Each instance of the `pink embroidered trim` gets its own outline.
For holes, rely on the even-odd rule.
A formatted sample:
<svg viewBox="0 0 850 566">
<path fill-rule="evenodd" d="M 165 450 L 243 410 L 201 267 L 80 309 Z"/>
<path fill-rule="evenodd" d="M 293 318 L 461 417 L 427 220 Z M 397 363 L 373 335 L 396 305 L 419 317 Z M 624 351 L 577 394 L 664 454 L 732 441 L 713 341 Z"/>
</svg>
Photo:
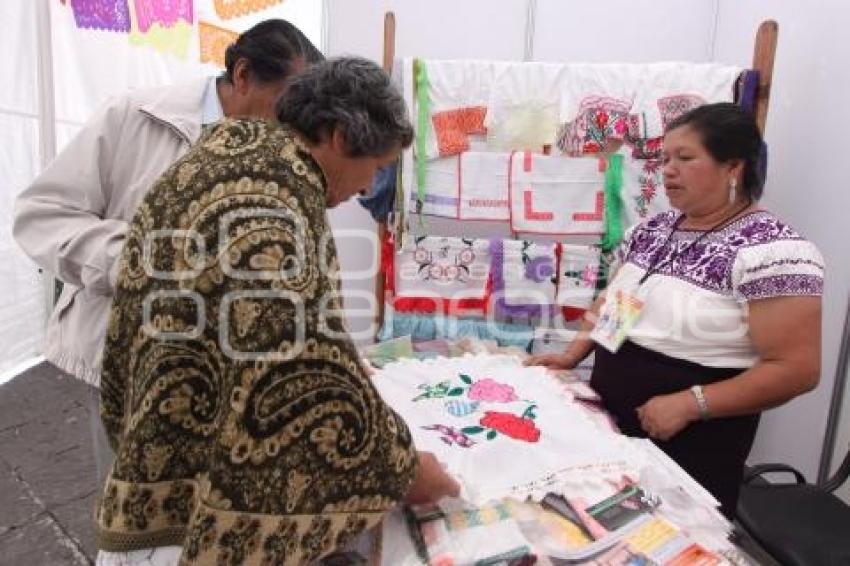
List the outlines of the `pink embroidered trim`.
<svg viewBox="0 0 850 566">
<path fill-rule="evenodd" d="M 533 191 L 529 190 L 525 190 L 523 194 L 524 196 L 524 216 L 526 220 L 545 221 L 552 221 L 555 215 L 551 212 L 545 212 L 535 211 L 533 208 Z"/>
<path fill-rule="evenodd" d="M 602 221 L 604 217 L 604 192 L 601 191 L 596 194 L 596 208 L 594 212 L 584 213 L 573 213 L 573 220 L 578 221 L 584 221 L 595 222 Z"/>
</svg>

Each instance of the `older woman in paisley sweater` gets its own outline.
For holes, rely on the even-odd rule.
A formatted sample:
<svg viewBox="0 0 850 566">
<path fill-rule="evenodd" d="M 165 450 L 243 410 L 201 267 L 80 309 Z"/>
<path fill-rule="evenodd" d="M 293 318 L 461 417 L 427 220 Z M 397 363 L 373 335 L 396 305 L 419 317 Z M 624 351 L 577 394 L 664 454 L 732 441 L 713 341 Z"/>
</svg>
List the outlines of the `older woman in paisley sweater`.
<svg viewBox="0 0 850 566">
<path fill-rule="evenodd" d="M 400 500 L 423 501 L 457 494 L 458 487 L 431 455 L 416 453 L 406 424 L 377 394 L 347 333 L 341 298 L 337 254 L 326 211 L 368 187 L 377 169 L 394 161 L 413 136 L 402 100 L 384 72 L 364 59 L 342 58 L 317 65 L 295 79 L 278 105 L 278 121 L 225 120 L 208 131 L 194 148 L 167 171 L 140 203 L 121 257 L 117 291 L 111 312 L 102 375 L 102 416 L 117 456 L 103 489 L 95 517 L 101 564 L 150 560 L 155 564 L 300 564 L 318 559 L 374 524 Z"/>
</svg>

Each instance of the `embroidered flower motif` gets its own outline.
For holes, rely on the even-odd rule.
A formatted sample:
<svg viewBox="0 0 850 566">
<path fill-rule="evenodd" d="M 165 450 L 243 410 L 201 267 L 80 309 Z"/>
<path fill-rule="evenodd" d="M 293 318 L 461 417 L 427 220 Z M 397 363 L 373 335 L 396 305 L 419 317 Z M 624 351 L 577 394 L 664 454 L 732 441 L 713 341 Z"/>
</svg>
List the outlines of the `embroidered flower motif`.
<svg viewBox="0 0 850 566">
<path fill-rule="evenodd" d="M 506 403 L 518 400 L 518 398 L 513 387 L 509 385 L 497 382 L 490 378 L 486 378 L 477 381 L 471 385 L 468 392 L 468 396 L 471 400 Z"/>
<path fill-rule="evenodd" d="M 509 413 L 502 412 L 486 411 L 484 417 L 480 418 L 479 425 L 492 429 L 515 439 L 533 443 L 538 442 L 540 435 L 540 430 L 537 428 L 533 419 L 514 415 Z"/>
<path fill-rule="evenodd" d="M 468 435 L 454 427 L 438 424 L 423 426 L 421 429 L 435 431 L 440 434 L 440 440 L 449 446 L 456 445 L 465 448 L 469 448 L 476 444 Z"/>
<path fill-rule="evenodd" d="M 526 278 L 538 283 L 551 279 L 554 274 L 554 266 L 551 257 L 540 256 L 529 260 L 525 265 L 525 276 Z"/>
<path fill-rule="evenodd" d="M 472 249 L 467 248 L 460 251 L 458 255 L 458 259 L 460 263 L 465 264 L 470 264 L 475 260 L 475 255 Z"/>
<path fill-rule="evenodd" d="M 596 122 L 598 127 L 603 130 L 605 129 L 607 125 L 609 120 L 609 116 L 607 112 L 601 111 L 596 114 Z"/>
<path fill-rule="evenodd" d="M 589 141 L 584 143 L 582 151 L 587 154 L 600 153 L 601 147 L 598 143 Z"/>
<path fill-rule="evenodd" d="M 624 136 L 628 130 L 627 120 L 623 117 L 616 119 L 613 126 L 614 131 L 617 136 Z"/>
</svg>

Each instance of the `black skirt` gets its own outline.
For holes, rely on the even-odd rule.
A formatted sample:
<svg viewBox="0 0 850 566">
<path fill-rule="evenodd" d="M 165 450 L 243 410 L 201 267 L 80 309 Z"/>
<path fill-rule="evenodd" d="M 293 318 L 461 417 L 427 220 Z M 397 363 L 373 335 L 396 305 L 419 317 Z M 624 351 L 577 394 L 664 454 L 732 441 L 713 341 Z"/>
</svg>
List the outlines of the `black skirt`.
<svg viewBox="0 0 850 566">
<path fill-rule="evenodd" d="M 595 348 L 595 361 L 590 385 L 601 397 L 604 405 L 616 421 L 619 428 L 626 436 L 647 437 L 641 426 L 636 409 L 655 396 L 679 392 L 697 384 L 705 385 L 733 377 L 746 370 L 739 368 L 714 368 L 660 354 L 627 341 L 614 355 L 600 345 Z M 722 512 L 730 519 L 734 517 L 745 462 L 753 443 L 760 414 L 693 422 L 668 441 L 652 440 L 657 445 L 720 501 Z"/>
</svg>

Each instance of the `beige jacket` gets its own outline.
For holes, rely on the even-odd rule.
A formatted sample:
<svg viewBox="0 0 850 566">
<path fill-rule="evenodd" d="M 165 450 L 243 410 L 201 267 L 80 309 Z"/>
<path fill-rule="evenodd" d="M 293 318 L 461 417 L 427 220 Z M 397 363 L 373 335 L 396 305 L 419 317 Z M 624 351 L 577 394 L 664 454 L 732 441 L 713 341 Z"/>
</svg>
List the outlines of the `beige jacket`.
<svg viewBox="0 0 850 566">
<path fill-rule="evenodd" d="M 60 368 L 93 385 L 99 385 L 101 360 L 108 315 L 117 273 L 117 261 L 123 246 L 129 222 L 145 193 L 168 167 L 181 156 L 200 135 L 207 78 L 170 87 L 135 91 L 111 101 L 96 114 L 62 152 L 16 200 L 13 234 L 19 245 L 40 266 L 64 282 L 64 290 L 49 320 L 45 349 L 45 358 Z"/>
</svg>

